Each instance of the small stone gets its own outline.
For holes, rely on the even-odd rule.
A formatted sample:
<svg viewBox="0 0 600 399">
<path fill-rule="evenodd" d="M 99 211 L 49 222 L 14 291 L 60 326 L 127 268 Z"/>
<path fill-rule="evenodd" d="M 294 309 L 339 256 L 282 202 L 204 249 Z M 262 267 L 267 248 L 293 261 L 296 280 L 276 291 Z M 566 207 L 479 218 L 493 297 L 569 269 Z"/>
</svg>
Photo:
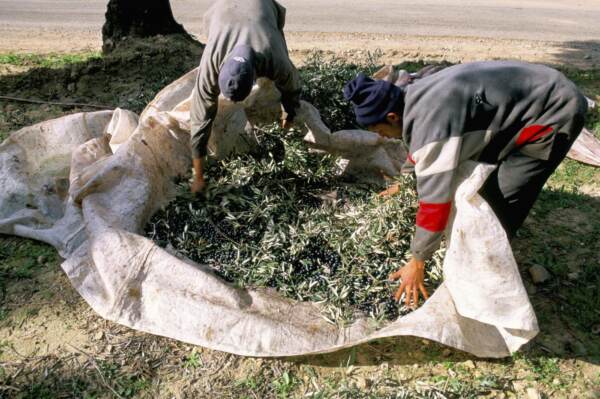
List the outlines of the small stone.
<svg viewBox="0 0 600 399">
<path fill-rule="evenodd" d="M 372 382 L 370 379 L 363 377 L 358 377 L 357 380 L 357 387 L 364 390 L 370 388 L 372 384 Z"/>
<path fill-rule="evenodd" d="M 537 288 L 532 284 L 527 283 L 526 286 L 526 290 L 529 295 L 535 295 L 537 292 Z"/>
<path fill-rule="evenodd" d="M 444 349 L 442 353 L 444 357 L 448 357 L 451 356 L 452 352 L 450 349 Z"/>
<path fill-rule="evenodd" d="M 534 388 L 528 388 L 527 391 L 527 398 L 530 399 L 542 399 L 542 397 L 540 393 Z"/>
<path fill-rule="evenodd" d="M 526 384 L 524 381 L 513 381 L 512 383 L 514 391 L 518 393 L 519 393 L 525 390 Z"/>
<path fill-rule="evenodd" d="M 544 335 L 539 338 L 538 343 L 547 350 L 551 353 L 555 355 L 564 356 L 566 353 L 566 342 L 562 339 L 557 338 L 552 336 Z"/>
<path fill-rule="evenodd" d="M 386 234 L 386 240 L 389 242 L 393 242 L 397 241 L 397 237 L 395 232 L 392 230 Z"/>
<path fill-rule="evenodd" d="M 44 264 L 46 261 L 47 260 L 45 256 L 41 255 L 37 257 L 37 263 L 40 265 Z"/>
<path fill-rule="evenodd" d="M 529 272 L 531 276 L 534 283 L 537 284 L 542 283 L 550 279 L 551 277 L 550 273 L 542 266 L 538 265 L 533 265 L 529 270 Z"/>
<path fill-rule="evenodd" d="M 111 39 L 105 39 L 104 42 L 103 47 L 108 51 L 114 49 L 115 45 L 114 41 Z"/>
<path fill-rule="evenodd" d="M 587 350 L 584 344 L 578 340 L 572 339 L 567 342 L 568 349 L 573 353 L 577 355 L 578 356 L 583 356 L 587 355 Z"/>
<path fill-rule="evenodd" d="M 333 190 L 335 191 L 325 192 L 316 195 L 317 198 L 319 198 L 324 206 L 335 206 L 338 200 L 338 194 L 337 190 Z"/>
<path fill-rule="evenodd" d="M 586 60 L 588 60 L 592 58 L 593 57 L 589 54 L 586 54 L 583 58 Z"/>
<path fill-rule="evenodd" d="M 568 279 L 572 281 L 574 281 L 578 280 L 579 276 L 579 274 L 578 272 L 568 273 Z"/>
<path fill-rule="evenodd" d="M 463 363 L 463 366 L 469 369 L 475 369 L 476 367 L 475 363 L 471 360 L 468 360 Z"/>
<path fill-rule="evenodd" d="M 67 91 L 72 92 L 76 91 L 75 90 L 75 84 L 73 83 L 71 83 L 67 85 Z"/>
<path fill-rule="evenodd" d="M 99 331 L 94 335 L 94 339 L 97 340 L 101 340 L 103 338 L 104 334 L 102 331 Z"/>
<path fill-rule="evenodd" d="M 177 251 L 175 247 L 170 243 L 169 242 L 165 248 L 165 249 L 168 253 L 175 256 L 177 255 Z"/>
<path fill-rule="evenodd" d="M 592 333 L 594 334 L 598 334 L 596 335 L 600 334 L 600 324 L 597 324 L 592 327 Z"/>
</svg>

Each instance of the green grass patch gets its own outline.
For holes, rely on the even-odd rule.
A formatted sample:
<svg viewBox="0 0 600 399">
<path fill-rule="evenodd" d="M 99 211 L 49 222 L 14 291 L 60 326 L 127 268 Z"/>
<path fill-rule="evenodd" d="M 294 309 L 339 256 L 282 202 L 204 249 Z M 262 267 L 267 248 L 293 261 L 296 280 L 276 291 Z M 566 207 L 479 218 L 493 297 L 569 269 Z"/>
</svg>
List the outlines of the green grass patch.
<svg viewBox="0 0 600 399">
<path fill-rule="evenodd" d="M 56 262 L 59 258 L 56 250 L 48 245 L 40 243 L 30 240 L 0 237 L 0 298 L 3 297 L 9 284 L 22 280 L 32 279 L 37 274 L 43 271 L 47 264 Z"/>
<path fill-rule="evenodd" d="M 52 374 L 33 379 L 29 384 L 22 389 L 17 397 L 25 399 L 53 399 L 59 397 L 90 398 L 118 397 L 126 399 L 143 396 L 150 387 L 150 381 L 136 372 L 128 372 L 121 366 L 115 363 L 103 361 L 98 361 L 97 366 L 90 366 L 89 375 L 80 374 L 83 370 L 78 370 L 72 375 L 61 376 Z"/>
<path fill-rule="evenodd" d="M 600 169 L 585 165 L 573 160 L 565 159 L 549 180 L 549 184 L 553 189 L 576 194 L 580 193 L 582 187 L 592 184 L 600 185 Z"/>
<path fill-rule="evenodd" d="M 185 358 L 184 363 L 185 367 L 188 368 L 195 369 L 202 366 L 202 361 L 201 356 L 195 348 L 190 354 L 190 355 Z"/>
<path fill-rule="evenodd" d="M 84 52 L 86 53 L 70 54 L 60 54 L 52 53 L 48 54 L 6 53 L 0 53 L 0 64 L 10 65 L 24 67 L 58 68 L 64 67 L 69 64 L 80 63 L 86 62 L 95 59 L 101 59 L 101 52 Z"/>
<path fill-rule="evenodd" d="M 543 357 L 539 357 L 534 359 L 526 359 L 526 362 L 534 374 L 534 378 L 538 381 L 543 382 L 547 384 L 552 384 L 555 379 L 560 376 L 559 359 L 555 358 Z"/>
<path fill-rule="evenodd" d="M 562 71 L 565 75 L 580 87 L 587 96 L 595 100 L 600 100 L 600 69 L 583 70 L 571 69 L 564 68 Z"/>
<path fill-rule="evenodd" d="M 299 383 L 298 379 L 294 375 L 287 371 L 284 371 L 280 377 L 274 380 L 271 384 L 275 392 L 276 397 L 283 399 L 288 398 L 295 388 Z"/>
<path fill-rule="evenodd" d="M 132 398 L 137 396 L 150 387 L 150 381 L 135 372 L 128 372 L 119 365 L 115 363 L 107 362 L 100 362 L 100 370 L 107 382 L 115 393 L 124 398 Z"/>
</svg>

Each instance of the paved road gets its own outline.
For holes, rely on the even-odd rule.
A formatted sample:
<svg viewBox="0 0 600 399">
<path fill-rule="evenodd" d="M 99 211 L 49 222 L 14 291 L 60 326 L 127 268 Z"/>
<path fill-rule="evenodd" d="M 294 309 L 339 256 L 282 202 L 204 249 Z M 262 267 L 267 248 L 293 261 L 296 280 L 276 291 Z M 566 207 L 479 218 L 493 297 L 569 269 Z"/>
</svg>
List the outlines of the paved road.
<svg viewBox="0 0 600 399">
<path fill-rule="evenodd" d="M 600 40 L 600 0 L 378 0 L 280 0 L 288 9 L 288 20 L 287 31 L 292 32 L 361 32 L 405 35 L 454 36 L 561 41 L 575 41 Z M 0 0 L 0 31 L 46 30 L 78 33 L 82 31 L 100 31 L 107 0 Z M 201 15 L 214 0 L 171 0 L 176 18 L 195 34 L 201 33 Z"/>
</svg>

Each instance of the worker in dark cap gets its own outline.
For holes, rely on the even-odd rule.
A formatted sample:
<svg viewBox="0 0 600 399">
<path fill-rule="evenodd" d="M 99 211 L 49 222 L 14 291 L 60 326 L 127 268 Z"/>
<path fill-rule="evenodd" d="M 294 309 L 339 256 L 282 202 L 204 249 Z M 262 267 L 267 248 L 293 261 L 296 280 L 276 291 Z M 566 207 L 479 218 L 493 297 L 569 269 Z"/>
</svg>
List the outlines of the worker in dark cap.
<svg viewBox="0 0 600 399">
<path fill-rule="evenodd" d="M 199 72 L 193 93 L 191 111 L 191 139 L 193 162 L 195 175 L 191 190 L 195 193 L 201 192 L 205 187 L 204 172 L 204 162 L 213 122 L 217 113 L 219 93 L 233 102 L 241 102 L 249 95 L 256 79 L 262 77 L 272 80 L 281 93 L 281 100 L 283 108 L 282 123 L 284 128 L 292 123 L 299 106 L 300 82 L 298 73 L 290 59 L 283 31 L 285 20 L 285 8 L 273 0 L 217 0 L 205 14 L 204 21 L 208 36 L 208 41 L 201 58 Z"/>
<path fill-rule="evenodd" d="M 402 280 L 395 296 L 398 301 L 404 293 L 406 303 L 416 306 L 420 293 L 426 298 L 427 292 L 424 286 L 424 264 L 438 248 L 450 215 L 455 187 L 457 170 L 461 163 L 470 160 L 499 165 L 479 192 L 493 209 L 510 239 L 515 236 L 549 177 L 562 161 L 584 126 L 588 102 L 576 86 L 559 72 L 549 67 L 519 62 L 495 61 L 471 63 L 450 67 L 403 87 L 398 87 L 384 81 L 375 81 L 361 74 L 344 88 L 345 98 L 353 103 L 357 121 L 369 129 L 383 136 L 402 139 L 409 150 L 408 160 L 413 164 L 416 176 L 419 206 L 416 218 L 416 231 L 411 246 L 412 258 L 406 265 L 390 276 L 392 280 Z"/>
</svg>

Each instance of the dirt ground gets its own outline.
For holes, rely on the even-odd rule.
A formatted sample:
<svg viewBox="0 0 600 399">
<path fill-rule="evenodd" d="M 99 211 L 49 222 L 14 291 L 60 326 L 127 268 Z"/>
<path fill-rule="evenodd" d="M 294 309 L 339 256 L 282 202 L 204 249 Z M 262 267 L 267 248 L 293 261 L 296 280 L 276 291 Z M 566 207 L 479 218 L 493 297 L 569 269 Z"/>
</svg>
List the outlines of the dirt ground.
<svg viewBox="0 0 600 399">
<path fill-rule="evenodd" d="M 138 332 L 101 319 L 76 293 L 60 268 L 61 259 L 50 246 L 12 237 L 0 236 L 0 398 L 113 397 L 153 397 L 176 398 L 220 397 L 264 398 L 311 397 L 319 398 L 392 397 L 456 398 L 460 397 L 521 398 L 595 398 L 600 396 L 600 171 L 568 160 L 561 166 L 542 195 L 514 246 L 515 254 L 540 323 L 542 333 L 522 351 L 505 360 L 479 359 L 422 339 L 406 338 L 379 341 L 334 354 L 290 359 L 259 359 L 234 356 Z M 195 66 L 201 49 L 186 43 L 162 40 L 134 45 L 133 50 L 107 59 L 81 49 L 97 49 L 97 43 L 84 39 L 75 43 L 68 40 L 63 48 L 39 49 L 41 53 L 60 52 L 64 56 L 31 58 L 20 56 L 0 42 L 0 92 L 15 96 L 118 105 L 138 112 L 161 87 Z M 551 54 L 546 47 L 510 41 L 423 38 L 415 42 L 406 40 L 403 52 L 395 50 L 398 42 L 387 43 L 385 37 L 347 36 L 310 35 L 291 40 L 294 58 L 299 64 L 313 46 L 341 55 L 352 61 L 360 49 L 379 47 L 383 52 L 382 63 L 416 60 L 463 62 L 506 54 L 532 61 L 544 61 L 561 67 L 590 97 L 600 100 L 600 73 L 597 53 L 586 59 L 587 50 L 573 51 L 573 58 L 564 47 Z M 0 101 L 0 138 L 20 127 L 86 108 L 66 108 L 50 105 L 34 105 Z M 532 284 L 527 268 L 537 264 L 548 268 L 552 277 L 543 284 Z M 588 127 L 600 135 L 600 110 L 591 117 Z"/>
<path fill-rule="evenodd" d="M 600 68 L 600 47 L 596 41 L 561 42 L 468 37 L 412 36 L 360 33 L 338 33 L 292 32 L 286 35 L 292 56 L 296 62 L 301 60 L 308 51 L 317 49 L 350 56 L 354 53 L 377 48 L 384 52 L 384 61 L 395 63 L 410 60 L 461 62 L 508 58 L 536 62 L 570 66 L 586 69 Z M 0 52 L 37 53 L 71 53 L 97 51 L 101 48 L 101 37 L 98 31 L 79 31 L 75 40 L 72 33 L 57 29 L 43 29 L 38 36 L 18 29 L 6 28 L 0 38 Z M 202 42 L 205 37 L 198 37 Z"/>
</svg>

